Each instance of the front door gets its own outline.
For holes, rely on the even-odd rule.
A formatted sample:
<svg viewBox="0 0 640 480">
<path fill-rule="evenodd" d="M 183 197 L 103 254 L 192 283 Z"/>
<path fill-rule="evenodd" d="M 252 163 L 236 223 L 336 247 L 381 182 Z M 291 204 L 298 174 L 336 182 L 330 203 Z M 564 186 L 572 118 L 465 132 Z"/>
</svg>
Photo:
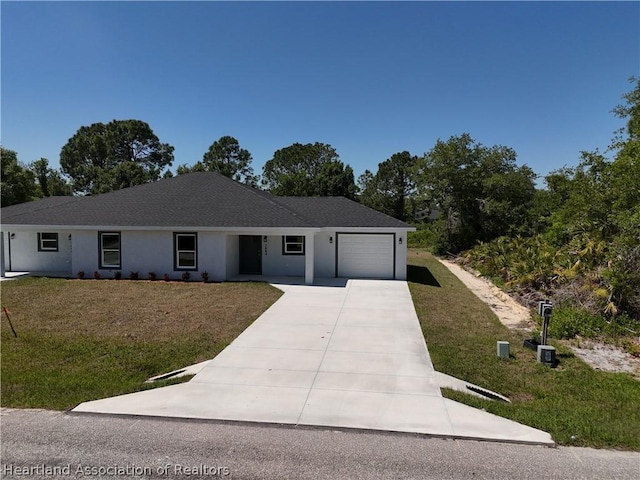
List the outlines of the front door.
<svg viewBox="0 0 640 480">
<path fill-rule="evenodd" d="M 261 256 L 262 240 L 262 236 L 253 236 L 241 235 L 239 238 L 239 274 L 262 274 L 262 265 Z"/>
</svg>

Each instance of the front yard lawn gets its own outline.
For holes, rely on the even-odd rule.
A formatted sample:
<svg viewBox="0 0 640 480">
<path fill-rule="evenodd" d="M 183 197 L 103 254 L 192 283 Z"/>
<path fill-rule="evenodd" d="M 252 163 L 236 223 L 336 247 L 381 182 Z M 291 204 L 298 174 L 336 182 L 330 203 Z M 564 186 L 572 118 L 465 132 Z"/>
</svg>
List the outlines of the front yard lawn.
<svg viewBox="0 0 640 480">
<path fill-rule="evenodd" d="M 514 332 L 503 326 L 487 305 L 482 302 L 439 262 L 423 249 L 411 249 L 408 256 L 410 289 L 435 369 L 510 397 L 512 404 L 484 400 L 462 393 L 450 390 L 442 391 L 446 397 L 551 433 L 557 444 L 640 450 L 640 383 L 628 374 L 595 371 L 572 353 L 569 349 L 550 338 L 549 344 L 555 346 L 560 363 L 555 370 L 536 362 L 534 352 L 523 347 L 523 340 L 529 336 L 522 332 Z M 498 340 L 510 341 L 512 358 L 502 361 L 496 354 L 496 344 Z"/>
<path fill-rule="evenodd" d="M 1 403 L 3 407 L 69 409 L 84 401 L 133 392 L 150 387 L 142 383 L 150 377 L 212 358 L 230 343 L 281 295 L 280 291 L 264 283 L 231 283 L 215 284 L 150 281 L 76 280 L 41 278 L 25 278 L 2 283 L 2 306 L 7 308 L 19 338 L 14 338 L 3 311 L 0 330 L 2 345 L 1 378 Z"/>
</svg>

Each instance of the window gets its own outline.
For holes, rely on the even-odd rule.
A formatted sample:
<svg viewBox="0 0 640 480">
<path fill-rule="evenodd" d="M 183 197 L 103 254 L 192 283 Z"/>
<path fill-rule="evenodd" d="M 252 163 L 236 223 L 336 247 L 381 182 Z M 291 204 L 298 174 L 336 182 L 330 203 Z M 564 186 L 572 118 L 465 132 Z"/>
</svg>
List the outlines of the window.
<svg viewBox="0 0 640 480">
<path fill-rule="evenodd" d="M 120 232 L 99 232 L 100 260 L 100 268 L 110 269 L 111 268 L 117 269 L 121 267 L 121 251 Z"/>
<path fill-rule="evenodd" d="M 175 259 L 174 266 L 175 270 L 197 270 L 197 233 L 174 233 L 174 241 Z"/>
<path fill-rule="evenodd" d="M 46 252 L 47 251 L 54 252 L 58 252 L 58 233 L 38 233 L 38 251 Z"/>
<path fill-rule="evenodd" d="M 304 236 L 283 236 L 283 255 L 305 255 L 305 240 Z"/>
</svg>

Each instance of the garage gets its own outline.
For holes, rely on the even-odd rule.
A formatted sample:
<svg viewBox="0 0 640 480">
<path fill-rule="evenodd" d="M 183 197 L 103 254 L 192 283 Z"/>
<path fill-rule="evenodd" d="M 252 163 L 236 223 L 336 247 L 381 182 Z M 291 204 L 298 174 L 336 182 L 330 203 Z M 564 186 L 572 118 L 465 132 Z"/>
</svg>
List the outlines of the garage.
<svg viewBox="0 0 640 480">
<path fill-rule="evenodd" d="M 351 278 L 374 278 L 395 279 L 395 234 L 357 234 L 337 233 L 337 276 Z"/>
</svg>

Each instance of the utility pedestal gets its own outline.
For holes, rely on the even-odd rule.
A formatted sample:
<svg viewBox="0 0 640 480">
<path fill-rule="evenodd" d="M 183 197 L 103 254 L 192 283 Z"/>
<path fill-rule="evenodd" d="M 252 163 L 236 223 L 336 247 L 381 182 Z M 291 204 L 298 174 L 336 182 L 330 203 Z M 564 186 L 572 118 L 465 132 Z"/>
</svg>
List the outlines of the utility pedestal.
<svg viewBox="0 0 640 480">
<path fill-rule="evenodd" d="M 538 362 L 546 364 L 550 366 L 555 366 L 556 359 L 555 356 L 555 347 L 547 345 L 539 345 L 537 348 L 537 360 Z"/>
</svg>

